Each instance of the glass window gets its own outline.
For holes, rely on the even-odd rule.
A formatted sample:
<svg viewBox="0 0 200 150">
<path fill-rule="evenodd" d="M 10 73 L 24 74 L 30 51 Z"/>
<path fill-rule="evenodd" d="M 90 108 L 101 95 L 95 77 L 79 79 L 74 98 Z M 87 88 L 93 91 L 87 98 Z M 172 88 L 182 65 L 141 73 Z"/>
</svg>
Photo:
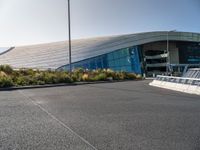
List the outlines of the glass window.
<svg viewBox="0 0 200 150">
<path fill-rule="evenodd" d="M 102 62 L 100 58 L 96 60 L 97 66 L 97 68 L 102 68 Z"/>
<path fill-rule="evenodd" d="M 114 60 L 109 62 L 109 67 L 114 67 L 115 65 L 115 61 Z"/>
<path fill-rule="evenodd" d="M 72 64 L 74 68 L 75 67 L 81 67 L 89 69 L 105 68 L 109 68 L 118 71 L 122 71 L 133 72 L 140 73 L 141 68 L 140 67 L 140 59 L 137 57 L 139 57 L 138 48 L 136 47 L 132 47 L 130 48 L 126 48 L 122 49 L 106 54 L 93 58 L 89 59 L 76 63 Z M 66 66 L 62 67 L 65 68 L 68 70 L 69 66 L 69 65 Z"/>
<path fill-rule="evenodd" d="M 115 51 L 117 52 L 114 52 L 114 59 L 118 59 L 119 57 L 119 51 Z"/>
<path fill-rule="evenodd" d="M 119 64 L 119 59 L 115 59 L 115 66 L 117 66 L 118 68 Z"/>
<path fill-rule="evenodd" d="M 96 63 L 94 59 L 93 58 L 90 62 L 90 69 L 96 69 Z"/>
<path fill-rule="evenodd" d="M 114 59 L 113 54 L 114 53 L 111 53 L 107 54 L 108 61 L 109 60 L 113 60 Z"/>
</svg>

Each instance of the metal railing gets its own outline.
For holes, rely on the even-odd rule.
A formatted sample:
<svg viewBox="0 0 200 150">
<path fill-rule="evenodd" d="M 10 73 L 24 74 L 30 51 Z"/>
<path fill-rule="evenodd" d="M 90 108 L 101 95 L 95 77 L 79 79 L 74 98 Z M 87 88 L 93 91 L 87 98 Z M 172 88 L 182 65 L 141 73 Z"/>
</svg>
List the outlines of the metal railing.
<svg viewBox="0 0 200 150">
<path fill-rule="evenodd" d="M 157 75 L 156 79 L 155 80 L 167 82 L 182 84 L 189 85 L 200 86 L 200 79 L 195 78 L 191 78 L 181 77 L 167 76 Z"/>
</svg>

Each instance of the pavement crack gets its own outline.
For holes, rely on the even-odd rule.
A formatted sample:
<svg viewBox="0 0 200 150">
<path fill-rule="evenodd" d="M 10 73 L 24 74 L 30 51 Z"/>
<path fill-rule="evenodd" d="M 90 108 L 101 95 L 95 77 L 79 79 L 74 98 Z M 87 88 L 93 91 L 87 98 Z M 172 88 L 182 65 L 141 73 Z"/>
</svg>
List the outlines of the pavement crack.
<svg viewBox="0 0 200 150">
<path fill-rule="evenodd" d="M 99 150 L 88 141 L 73 130 L 63 122 L 57 118 L 47 110 L 43 107 L 37 103 L 36 103 L 34 99 L 26 95 L 23 91 L 19 90 L 17 91 L 27 99 L 31 101 L 35 106 L 40 107 L 38 108 L 44 112 L 54 120 L 66 129 L 70 131 L 70 132 L 76 136 L 82 141 L 93 149 L 95 150 Z"/>
</svg>

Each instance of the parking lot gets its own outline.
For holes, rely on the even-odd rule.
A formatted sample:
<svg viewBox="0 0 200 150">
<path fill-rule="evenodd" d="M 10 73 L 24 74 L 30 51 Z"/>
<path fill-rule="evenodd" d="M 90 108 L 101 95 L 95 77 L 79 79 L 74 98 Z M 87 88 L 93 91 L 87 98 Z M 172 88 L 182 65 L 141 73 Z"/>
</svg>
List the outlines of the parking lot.
<svg viewBox="0 0 200 150">
<path fill-rule="evenodd" d="M 195 95 L 191 95 L 148 86 L 149 80 L 143 81 L 136 81 L 109 83 L 93 84 L 73 86 L 54 87 L 50 88 L 4 91 L 0 91 L 0 150 L 67 150 L 90 150 L 94 149 L 103 150 L 196 150 L 200 149 L 200 97 Z"/>
</svg>

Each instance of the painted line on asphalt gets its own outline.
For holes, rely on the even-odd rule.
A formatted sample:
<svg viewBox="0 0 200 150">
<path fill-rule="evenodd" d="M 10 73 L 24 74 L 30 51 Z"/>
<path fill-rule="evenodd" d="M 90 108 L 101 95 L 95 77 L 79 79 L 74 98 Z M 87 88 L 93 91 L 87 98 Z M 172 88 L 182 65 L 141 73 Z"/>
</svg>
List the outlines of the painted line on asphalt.
<svg viewBox="0 0 200 150">
<path fill-rule="evenodd" d="M 57 122 L 61 125 L 66 129 L 70 131 L 70 132 L 76 136 L 89 146 L 95 150 L 99 150 L 91 144 L 84 138 L 74 131 L 63 122 L 58 119 L 52 114 L 47 110 L 37 103 L 36 103 L 34 99 L 26 95 L 20 90 L 17 91 L 24 96 L 26 98 L 31 101 L 34 105 L 38 107 L 44 112 Z"/>
</svg>

